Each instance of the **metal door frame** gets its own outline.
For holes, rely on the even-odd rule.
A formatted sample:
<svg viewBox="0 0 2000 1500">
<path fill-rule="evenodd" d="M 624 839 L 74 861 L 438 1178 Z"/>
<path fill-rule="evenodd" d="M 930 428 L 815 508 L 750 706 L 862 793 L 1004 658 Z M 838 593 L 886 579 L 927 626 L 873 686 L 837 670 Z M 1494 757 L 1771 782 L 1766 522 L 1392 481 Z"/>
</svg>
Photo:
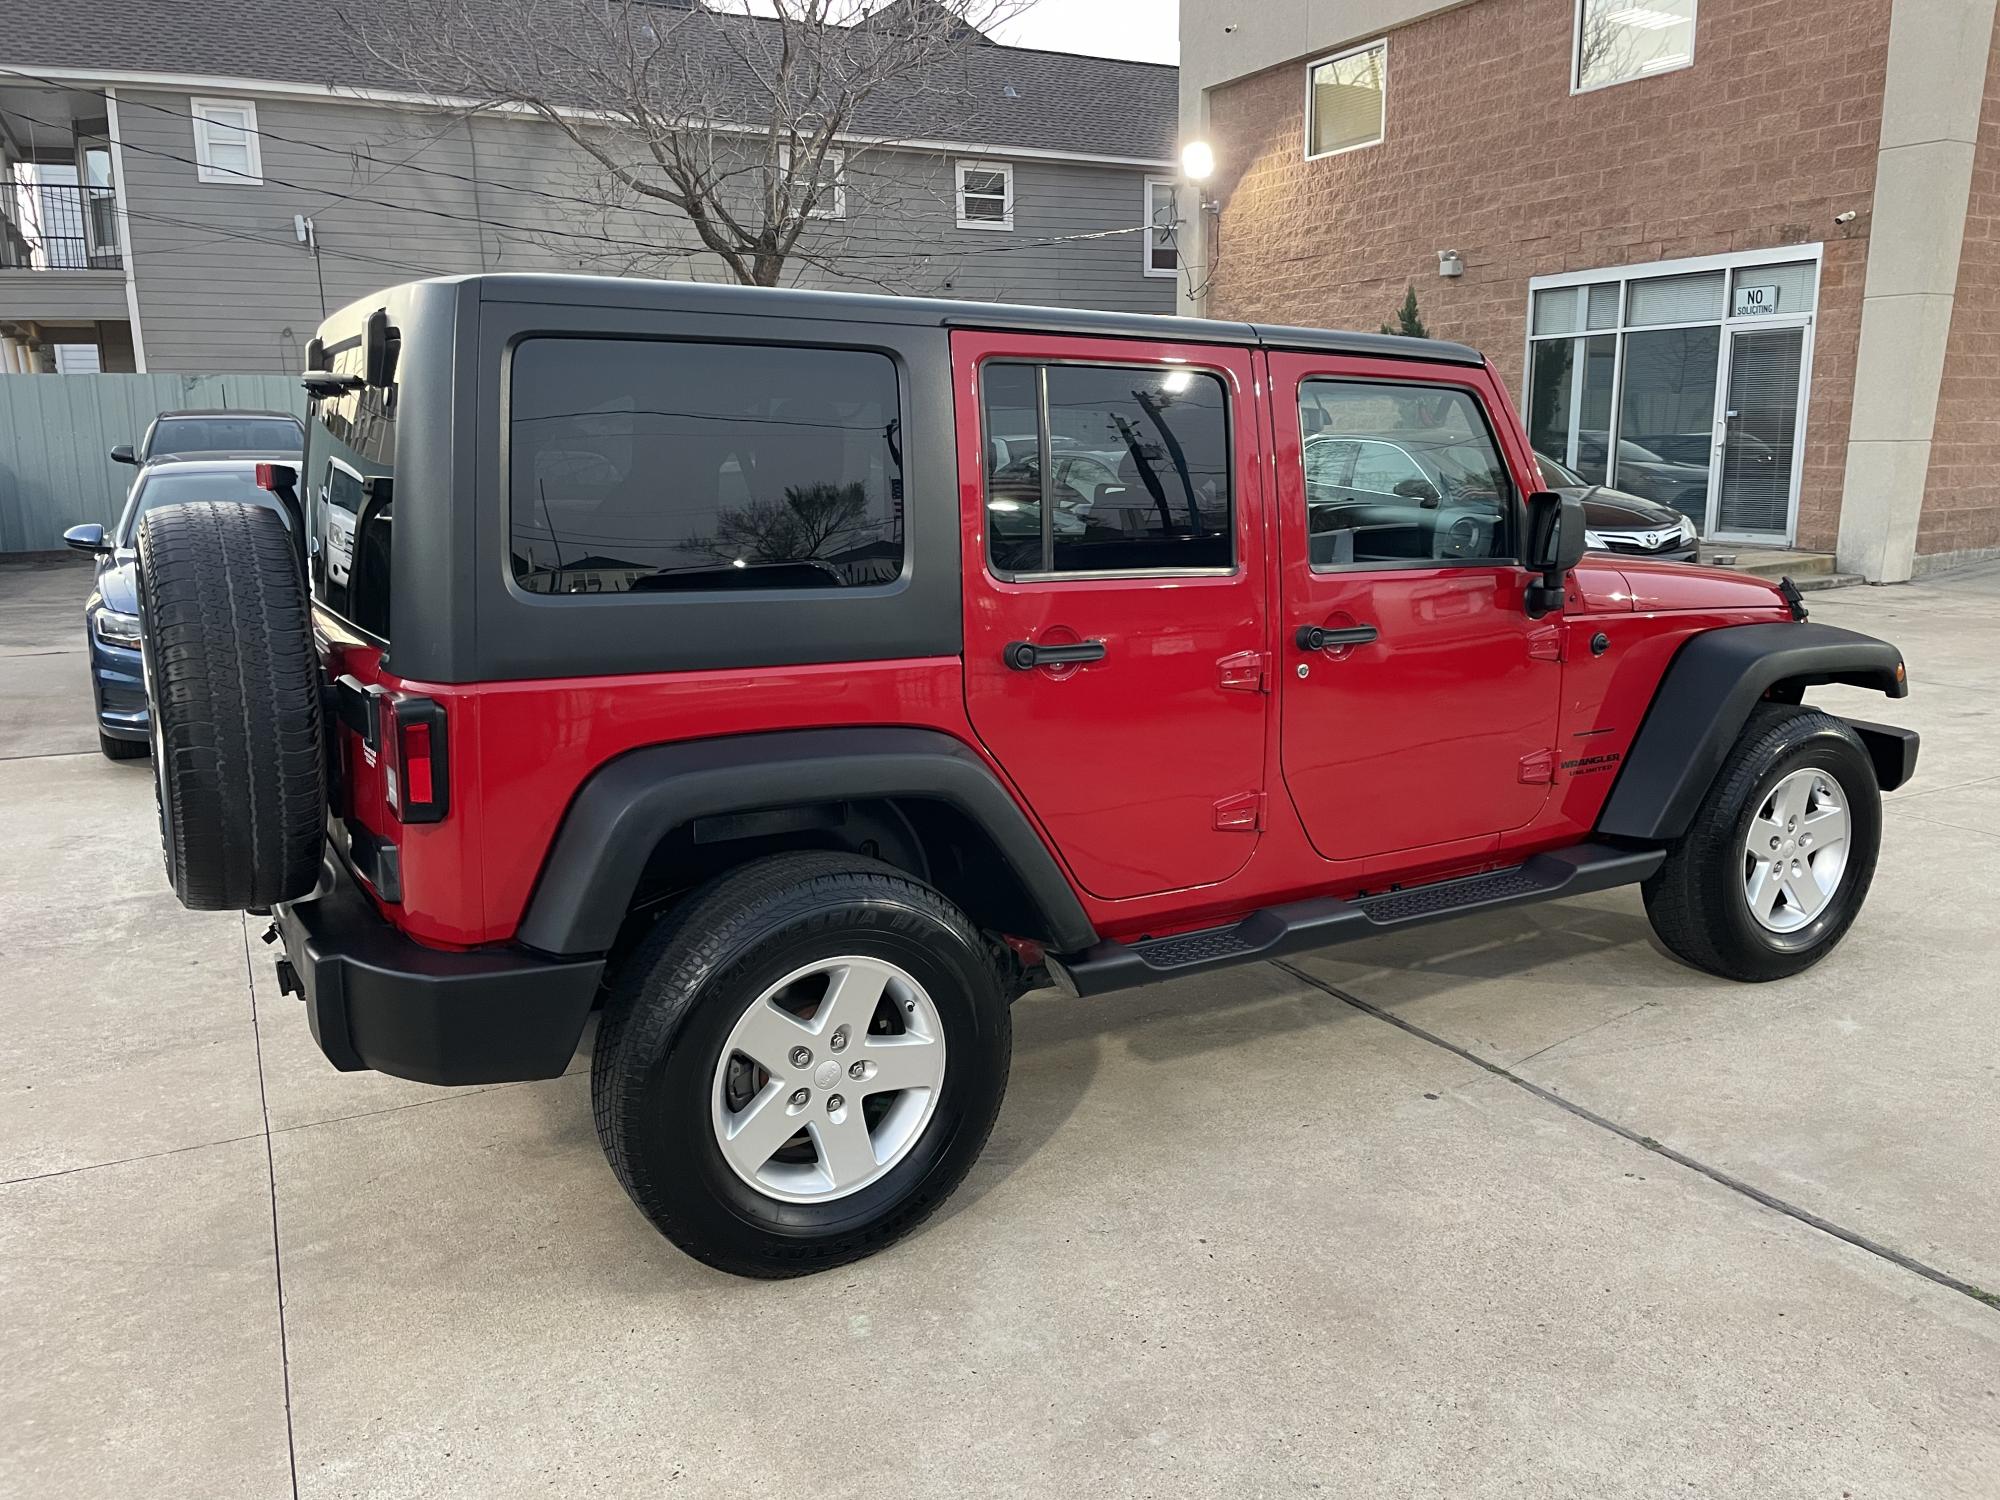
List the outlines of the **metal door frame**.
<svg viewBox="0 0 2000 1500">
<path fill-rule="evenodd" d="M 1750 544 L 1778 542 L 1789 548 L 1795 540 L 1809 408 L 1814 337 L 1814 313 L 1723 319 L 1713 423 L 1709 486 L 1703 525 L 1703 539 Z M 1786 515 L 1782 536 L 1770 532 L 1724 531 L 1719 524 L 1725 468 L 1724 459 L 1735 341 L 1739 335 L 1795 328 L 1801 331 L 1799 381 L 1790 473 L 1788 477 Z"/>
</svg>

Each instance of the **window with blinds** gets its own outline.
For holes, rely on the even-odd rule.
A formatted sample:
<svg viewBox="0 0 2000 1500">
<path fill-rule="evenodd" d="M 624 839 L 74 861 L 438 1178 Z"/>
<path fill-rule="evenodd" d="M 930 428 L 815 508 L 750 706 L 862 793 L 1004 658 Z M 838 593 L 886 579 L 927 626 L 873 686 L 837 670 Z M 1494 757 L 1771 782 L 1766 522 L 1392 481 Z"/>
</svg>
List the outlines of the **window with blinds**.
<svg viewBox="0 0 2000 1500">
<path fill-rule="evenodd" d="M 1306 147 L 1310 159 L 1378 143 L 1384 135 L 1387 41 L 1376 41 L 1309 65 Z"/>
</svg>

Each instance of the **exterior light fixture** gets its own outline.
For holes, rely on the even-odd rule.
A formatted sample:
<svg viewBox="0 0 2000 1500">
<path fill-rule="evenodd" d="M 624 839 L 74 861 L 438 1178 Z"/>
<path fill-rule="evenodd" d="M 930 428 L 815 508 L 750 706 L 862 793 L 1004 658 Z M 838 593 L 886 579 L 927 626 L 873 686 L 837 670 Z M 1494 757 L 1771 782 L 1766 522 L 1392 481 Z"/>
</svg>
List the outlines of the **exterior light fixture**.
<svg viewBox="0 0 2000 1500">
<path fill-rule="evenodd" d="M 1210 146 L 1205 141 L 1192 141 L 1184 147 L 1181 154 L 1182 175 L 1190 182 L 1198 183 L 1206 181 L 1214 171 L 1214 155 Z"/>
<path fill-rule="evenodd" d="M 1465 267 L 1461 253 L 1455 249 L 1438 251 L 1438 272 L 1441 277 L 1452 278 L 1463 276 Z"/>
</svg>

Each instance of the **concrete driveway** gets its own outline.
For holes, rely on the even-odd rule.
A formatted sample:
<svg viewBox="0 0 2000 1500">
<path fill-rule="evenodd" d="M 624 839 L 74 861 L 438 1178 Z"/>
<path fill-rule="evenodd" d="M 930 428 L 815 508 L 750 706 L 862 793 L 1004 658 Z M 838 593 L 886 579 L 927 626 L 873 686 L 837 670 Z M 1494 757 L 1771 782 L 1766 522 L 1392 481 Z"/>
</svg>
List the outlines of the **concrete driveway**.
<svg viewBox="0 0 2000 1500">
<path fill-rule="evenodd" d="M 1813 595 L 1815 617 L 1885 635 L 1906 648 L 1914 695 L 1891 712 L 1926 735 L 1921 777 L 1893 800 L 1874 896 L 1840 953 L 1796 981 L 1740 988 L 1676 967 L 1652 946 L 1635 890 L 1543 907 L 1084 1004 L 1037 996 L 1019 1005 L 1012 1090 L 988 1153 L 947 1211 L 915 1238 L 860 1266 L 791 1284 L 735 1281 L 678 1256 L 631 1208 L 597 1153 L 582 1070 L 551 1082 L 452 1092 L 330 1070 L 244 919 L 178 910 L 160 872 L 147 762 L 109 764 L 95 753 L 78 620 L 86 570 L 0 571 L 0 1494 L 29 1497 L 1258 1495 L 1991 1497 L 2000 1494 L 2000 1305 L 2000 1130 L 2000 569 L 1919 586 Z M 1881 718 L 1882 699 L 1828 691 L 1824 701 Z"/>
</svg>

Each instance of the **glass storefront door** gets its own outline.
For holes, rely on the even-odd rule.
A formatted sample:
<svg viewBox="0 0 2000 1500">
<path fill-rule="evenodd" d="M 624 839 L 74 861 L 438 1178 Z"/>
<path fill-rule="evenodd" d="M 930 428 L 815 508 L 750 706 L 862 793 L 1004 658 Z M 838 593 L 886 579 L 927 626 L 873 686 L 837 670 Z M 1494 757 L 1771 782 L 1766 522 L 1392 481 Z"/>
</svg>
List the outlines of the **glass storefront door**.
<svg viewBox="0 0 2000 1500">
<path fill-rule="evenodd" d="M 1589 480 L 1651 499 L 1692 518 L 1704 536 L 1782 545 L 1791 538 L 1819 266 L 1804 247 L 1536 279 L 1532 289 L 1525 405 L 1531 445 Z"/>
<path fill-rule="evenodd" d="M 1731 335 L 1728 365 L 1727 404 L 1723 413 L 1721 463 L 1713 533 L 1757 537 L 1786 531 L 1796 457 L 1806 328 L 1796 325 L 1785 327 L 1760 326 L 1735 330 Z"/>
</svg>

